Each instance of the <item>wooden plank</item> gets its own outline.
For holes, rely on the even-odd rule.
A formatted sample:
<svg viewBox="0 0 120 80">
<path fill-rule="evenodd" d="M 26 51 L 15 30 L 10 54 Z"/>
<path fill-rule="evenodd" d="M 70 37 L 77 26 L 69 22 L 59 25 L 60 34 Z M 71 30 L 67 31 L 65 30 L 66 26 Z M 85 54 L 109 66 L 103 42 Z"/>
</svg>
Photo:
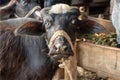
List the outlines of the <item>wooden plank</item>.
<svg viewBox="0 0 120 80">
<path fill-rule="evenodd" d="M 84 67 L 84 68 L 92 71 L 97 73 L 100 77 L 111 77 L 117 80 L 120 80 L 120 49 L 111 47 L 104 46 L 92 44 L 93 43 L 82 42 L 78 42 L 78 48 L 77 48 L 79 52 L 77 52 L 78 56 L 79 56 L 78 59 L 79 57 L 78 61 L 78 65 Z"/>
</svg>

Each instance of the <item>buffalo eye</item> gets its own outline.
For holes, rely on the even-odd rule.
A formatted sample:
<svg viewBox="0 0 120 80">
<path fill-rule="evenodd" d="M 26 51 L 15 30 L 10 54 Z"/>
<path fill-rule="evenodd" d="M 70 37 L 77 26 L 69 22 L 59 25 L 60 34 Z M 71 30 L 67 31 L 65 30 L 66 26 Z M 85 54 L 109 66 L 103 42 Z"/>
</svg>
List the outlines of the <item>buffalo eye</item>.
<svg viewBox="0 0 120 80">
<path fill-rule="evenodd" d="M 71 23 L 74 24 L 75 24 L 75 20 L 72 20 Z"/>
<path fill-rule="evenodd" d="M 77 23 L 78 19 L 76 15 L 73 15 L 69 17 L 70 23 L 74 25 Z"/>
<path fill-rule="evenodd" d="M 79 19 L 72 19 L 71 22 L 73 25 L 77 24 L 78 20 Z"/>
<path fill-rule="evenodd" d="M 52 22 L 48 20 L 47 19 L 44 23 L 44 24 L 47 30 L 48 29 L 49 29 L 51 25 Z"/>
</svg>

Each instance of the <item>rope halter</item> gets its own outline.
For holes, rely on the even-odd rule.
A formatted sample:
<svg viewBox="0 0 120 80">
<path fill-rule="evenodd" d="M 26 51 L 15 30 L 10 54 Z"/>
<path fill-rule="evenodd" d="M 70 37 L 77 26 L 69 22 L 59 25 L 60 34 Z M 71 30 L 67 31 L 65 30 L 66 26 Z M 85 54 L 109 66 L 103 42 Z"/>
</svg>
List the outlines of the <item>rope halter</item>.
<svg viewBox="0 0 120 80">
<path fill-rule="evenodd" d="M 48 45 L 49 49 L 50 49 L 53 44 L 55 40 L 58 36 L 63 36 L 69 43 L 73 52 L 74 52 L 74 47 L 72 43 L 71 39 L 68 34 L 64 31 L 62 30 L 58 30 L 58 31 L 54 33 L 50 40 Z"/>
</svg>

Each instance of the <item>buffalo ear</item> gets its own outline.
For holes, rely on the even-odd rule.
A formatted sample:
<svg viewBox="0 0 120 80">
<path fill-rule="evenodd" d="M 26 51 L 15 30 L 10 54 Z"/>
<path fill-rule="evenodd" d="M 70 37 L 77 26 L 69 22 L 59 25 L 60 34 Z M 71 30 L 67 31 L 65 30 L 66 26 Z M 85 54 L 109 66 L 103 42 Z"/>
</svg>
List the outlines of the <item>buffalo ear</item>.
<svg viewBox="0 0 120 80">
<path fill-rule="evenodd" d="M 105 33 L 106 31 L 105 27 L 104 26 L 100 24 L 95 21 L 88 19 L 86 20 L 78 20 L 75 25 L 75 31 L 81 34 L 85 34 L 98 33 Z"/>
<path fill-rule="evenodd" d="M 80 12 L 78 8 L 76 7 L 71 7 L 70 11 L 69 11 L 72 15 L 76 15 L 78 17 L 80 14 Z"/>
<path fill-rule="evenodd" d="M 45 32 L 45 28 L 43 26 L 41 22 L 31 21 L 29 22 L 28 22 L 24 24 L 15 30 L 15 35 L 41 35 Z"/>
</svg>

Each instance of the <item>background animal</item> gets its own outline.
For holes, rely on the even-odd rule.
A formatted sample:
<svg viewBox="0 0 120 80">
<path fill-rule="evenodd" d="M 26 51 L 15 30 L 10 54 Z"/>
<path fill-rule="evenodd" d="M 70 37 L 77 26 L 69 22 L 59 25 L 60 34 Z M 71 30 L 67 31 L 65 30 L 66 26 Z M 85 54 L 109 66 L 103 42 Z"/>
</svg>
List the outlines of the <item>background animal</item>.
<svg viewBox="0 0 120 80">
<path fill-rule="evenodd" d="M 36 11 L 38 14 L 41 9 L 41 6 L 36 2 L 33 0 L 18 0 L 16 1 L 15 14 L 14 12 L 16 18 L 17 17 L 27 17 L 36 18 L 36 20 L 39 16 L 37 13 L 36 15 Z"/>
<path fill-rule="evenodd" d="M 41 7 L 36 1 L 32 0 L 12 0 L 7 4 L 5 5 L 0 7 L 0 11 L 1 17 L 0 19 L 2 20 L 13 17 L 27 17 L 25 18 L 29 17 L 39 19 L 39 13 L 41 9 Z M 5 17 L 6 16 L 8 17 Z"/>
<path fill-rule="evenodd" d="M 40 16 L 39 13 L 41 9 L 41 8 L 48 7 L 49 7 L 55 4 L 60 3 L 65 3 L 70 5 L 71 4 L 71 0 L 63 1 L 65 0 L 12 0 L 8 3 L 7 1 L 8 4 L 5 5 L 0 7 L 0 14 L 2 15 L 1 20 L 5 19 L 10 18 L 10 14 L 11 15 L 15 17 L 29 17 L 39 19 Z M 5 14 L 5 10 L 7 9 L 7 11 L 10 11 L 6 13 L 8 13 L 9 14 Z M 16 6 L 11 6 L 14 4 Z M 4 14 L 3 12 L 4 10 Z M 5 7 L 6 6 L 8 7 Z"/>
</svg>

